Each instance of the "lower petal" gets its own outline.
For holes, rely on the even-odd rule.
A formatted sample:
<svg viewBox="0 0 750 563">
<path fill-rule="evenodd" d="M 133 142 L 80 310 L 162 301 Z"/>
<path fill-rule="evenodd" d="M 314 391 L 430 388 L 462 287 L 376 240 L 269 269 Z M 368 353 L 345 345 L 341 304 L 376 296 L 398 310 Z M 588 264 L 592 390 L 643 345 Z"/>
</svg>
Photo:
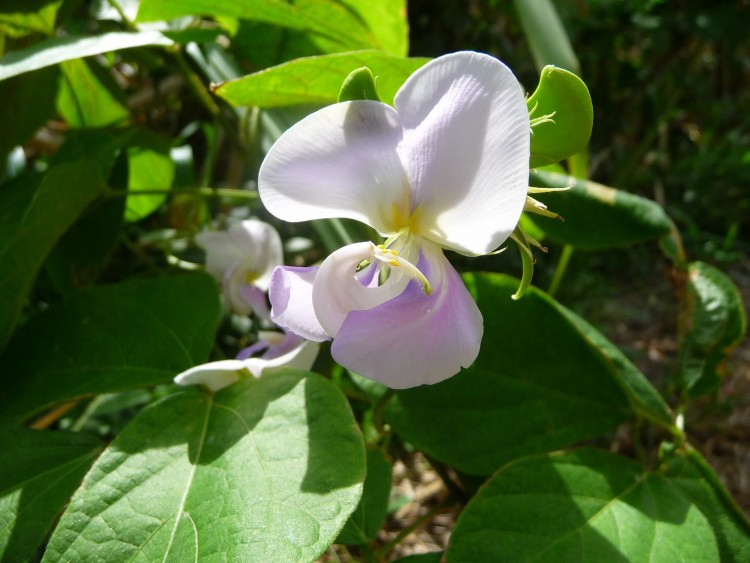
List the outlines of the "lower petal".
<svg viewBox="0 0 750 563">
<path fill-rule="evenodd" d="M 213 391 L 217 391 L 239 380 L 240 376 L 239 372 L 246 370 L 245 362 L 238 360 L 223 360 L 200 365 L 192 368 L 181 373 L 174 378 L 174 382 L 180 385 L 190 385 L 201 384 Z"/>
<path fill-rule="evenodd" d="M 482 316 L 460 277 L 436 245 L 428 242 L 422 245 L 422 254 L 418 266 L 432 284 L 433 292 L 427 296 L 418 282 L 412 281 L 400 295 L 370 310 L 351 311 L 343 323 L 332 345 L 332 353 L 335 360 L 345 367 L 363 376 L 380 382 L 392 388 L 399 389 L 440 382 L 458 373 L 461 368 L 470 366 L 478 355 L 483 329 Z"/>
<path fill-rule="evenodd" d="M 309 340 L 319 342 L 331 339 L 330 334 L 322 327 L 315 314 L 312 295 L 314 281 L 318 272 L 319 267 L 296 267 L 280 266 L 275 269 L 270 281 L 269 296 L 272 305 L 271 320 L 280 326 L 289 330 Z"/>
</svg>

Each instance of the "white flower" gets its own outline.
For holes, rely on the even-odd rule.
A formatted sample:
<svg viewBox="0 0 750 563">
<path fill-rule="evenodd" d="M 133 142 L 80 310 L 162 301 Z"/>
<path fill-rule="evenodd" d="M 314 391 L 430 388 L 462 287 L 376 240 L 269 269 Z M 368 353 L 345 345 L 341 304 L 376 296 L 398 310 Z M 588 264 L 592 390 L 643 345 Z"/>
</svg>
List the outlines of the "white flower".
<svg viewBox="0 0 750 563">
<path fill-rule="evenodd" d="M 227 231 L 205 231 L 197 235 L 196 242 L 206 250 L 206 269 L 221 285 L 226 304 L 229 310 L 240 315 L 247 315 L 254 311 L 261 317 L 267 318 L 268 312 L 265 294 L 269 287 L 270 278 L 275 267 L 283 263 L 282 243 L 277 231 L 270 225 L 257 219 L 249 219 L 232 225 Z"/>
<path fill-rule="evenodd" d="M 445 248 L 467 255 L 483 255 L 499 247 L 514 230 L 526 201 L 530 150 L 530 124 L 523 91 L 508 67 L 490 56 L 472 52 L 460 52 L 435 59 L 414 73 L 398 91 L 393 107 L 372 100 L 339 103 L 315 112 L 287 131 L 270 150 L 260 170 L 259 191 L 266 208 L 282 220 L 295 221 L 340 217 L 362 220 L 388 238 L 382 246 L 366 242 L 346 246 L 330 255 L 319 268 L 277 268 L 269 289 L 273 320 L 307 338 L 319 341 L 333 338 L 332 355 L 342 366 L 397 389 L 442 381 L 476 360 L 483 330 L 482 317 L 459 276 L 442 253 Z"/>
</svg>

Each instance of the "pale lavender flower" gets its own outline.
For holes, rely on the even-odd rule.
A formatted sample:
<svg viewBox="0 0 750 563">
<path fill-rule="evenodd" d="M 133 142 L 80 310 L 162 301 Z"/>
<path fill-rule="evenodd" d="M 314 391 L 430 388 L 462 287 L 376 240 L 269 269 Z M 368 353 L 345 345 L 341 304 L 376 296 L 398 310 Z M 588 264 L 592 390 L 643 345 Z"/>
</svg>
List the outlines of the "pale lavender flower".
<svg viewBox="0 0 750 563">
<path fill-rule="evenodd" d="M 281 240 L 277 231 L 269 224 L 257 219 L 250 219 L 235 223 L 225 231 L 204 231 L 196 236 L 196 242 L 206 250 L 206 269 L 221 285 L 226 306 L 232 312 L 245 316 L 252 312 L 264 318 L 268 318 L 268 307 L 266 301 L 266 295 L 273 269 L 283 263 L 283 253 Z"/>
<path fill-rule="evenodd" d="M 216 361 L 197 366 L 183 372 L 174 378 L 174 382 L 181 385 L 202 384 L 214 392 L 237 381 L 244 376 L 261 377 L 265 371 L 274 368 L 286 367 L 309 371 L 317 356 L 320 345 L 289 332 L 260 331 L 258 342 L 240 352 L 236 359 Z M 254 355 L 263 352 L 258 357 Z"/>
<path fill-rule="evenodd" d="M 352 371 L 396 389 L 440 382 L 472 364 L 478 353 L 483 330 L 482 316 L 459 276 L 442 253 L 445 248 L 470 256 L 486 254 L 500 246 L 514 230 L 526 200 L 530 150 L 530 124 L 523 91 L 509 68 L 490 56 L 472 52 L 461 52 L 437 58 L 414 73 L 398 91 L 393 107 L 372 100 L 339 103 L 315 112 L 287 131 L 273 146 L 260 169 L 259 192 L 267 209 L 282 220 L 297 221 L 338 217 L 355 219 L 370 225 L 387 238 L 383 246 L 367 242 L 345 246 L 329 256 L 320 267 L 304 268 L 276 268 L 269 287 L 273 321 L 315 342 L 333 338 L 333 359 Z"/>
</svg>

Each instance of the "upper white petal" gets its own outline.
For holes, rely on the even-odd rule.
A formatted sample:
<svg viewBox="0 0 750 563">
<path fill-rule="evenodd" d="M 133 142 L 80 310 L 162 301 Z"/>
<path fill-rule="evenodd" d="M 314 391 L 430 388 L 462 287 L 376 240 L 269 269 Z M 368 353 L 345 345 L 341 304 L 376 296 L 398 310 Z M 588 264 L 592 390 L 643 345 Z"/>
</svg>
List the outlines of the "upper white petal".
<svg viewBox="0 0 750 563">
<path fill-rule="evenodd" d="M 264 205 L 272 214 L 286 221 L 300 221 L 333 217 L 352 218 L 368 224 L 381 232 L 392 232 L 394 227 L 394 204 L 403 210 L 408 204 L 408 186 L 405 172 L 397 153 L 397 146 L 401 140 L 402 131 L 396 111 L 388 105 L 372 101 L 354 101 L 331 105 L 310 115 L 285 132 L 272 147 L 262 164 L 259 174 L 259 192 Z"/>
<path fill-rule="evenodd" d="M 394 103 L 405 132 L 399 152 L 410 177 L 412 211 L 416 209 L 416 234 L 429 238 L 443 246 L 468 255 L 486 253 L 495 249 L 510 235 L 517 223 L 524 204 L 528 183 L 530 144 L 529 118 L 523 91 L 511 71 L 495 58 L 475 52 L 460 52 L 435 59 L 415 72 L 397 93 Z"/>
<path fill-rule="evenodd" d="M 321 265 L 313 282 L 312 301 L 316 317 L 328 334 L 335 337 L 349 312 L 353 310 L 365 310 L 373 308 L 399 295 L 409 282 L 410 278 L 399 273 L 396 269 L 392 269 L 389 279 L 381 286 L 364 285 L 357 275 L 357 267 L 362 261 L 372 257 L 372 242 L 364 242 L 348 245 L 332 253 Z"/>
</svg>

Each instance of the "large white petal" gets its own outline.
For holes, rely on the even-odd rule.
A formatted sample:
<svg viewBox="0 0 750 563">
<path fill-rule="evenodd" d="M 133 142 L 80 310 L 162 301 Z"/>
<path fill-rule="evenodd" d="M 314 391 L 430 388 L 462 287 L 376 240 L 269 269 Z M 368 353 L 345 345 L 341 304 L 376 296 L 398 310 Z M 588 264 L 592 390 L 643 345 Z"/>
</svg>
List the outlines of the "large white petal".
<svg viewBox="0 0 750 563">
<path fill-rule="evenodd" d="M 371 309 L 399 295 L 411 279 L 392 268 L 388 281 L 380 286 L 373 286 L 366 277 L 362 280 L 357 274 L 357 267 L 364 260 L 372 258 L 372 242 L 363 242 L 348 245 L 332 253 L 321 265 L 313 284 L 312 299 L 316 317 L 325 330 L 335 338 L 344 320 L 351 311 Z"/>
<path fill-rule="evenodd" d="M 300 221 L 333 217 L 352 218 L 366 223 L 381 232 L 393 232 L 396 228 L 395 205 L 402 213 L 408 208 L 408 185 L 405 172 L 397 153 L 397 145 L 401 140 L 402 132 L 397 113 L 391 106 L 373 101 L 354 101 L 331 105 L 310 115 L 284 133 L 271 148 L 262 165 L 259 174 L 259 192 L 264 205 L 272 214 L 286 221 Z"/>
<path fill-rule="evenodd" d="M 523 91 L 510 70 L 495 58 L 472 52 L 460 52 L 435 59 L 415 72 L 397 93 L 395 103 L 404 131 L 404 138 L 399 151 L 409 176 L 416 233 L 464 254 L 483 254 L 495 249 L 510 235 L 517 223 L 524 204 L 528 183 L 530 144 L 529 118 Z"/>
<path fill-rule="evenodd" d="M 333 342 L 332 353 L 335 360 L 352 371 L 396 389 L 408 388 L 424 384 L 433 384 L 447 379 L 473 363 L 479 352 L 483 328 L 482 316 L 460 277 L 444 256 L 441 249 L 430 243 L 425 243 L 419 266 L 434 288 L 430 295 L 425 294 L 418 282 L 414 281 L 397 297 L 367 311 L 352 311 L 347 317 Z"/>
</svg>

